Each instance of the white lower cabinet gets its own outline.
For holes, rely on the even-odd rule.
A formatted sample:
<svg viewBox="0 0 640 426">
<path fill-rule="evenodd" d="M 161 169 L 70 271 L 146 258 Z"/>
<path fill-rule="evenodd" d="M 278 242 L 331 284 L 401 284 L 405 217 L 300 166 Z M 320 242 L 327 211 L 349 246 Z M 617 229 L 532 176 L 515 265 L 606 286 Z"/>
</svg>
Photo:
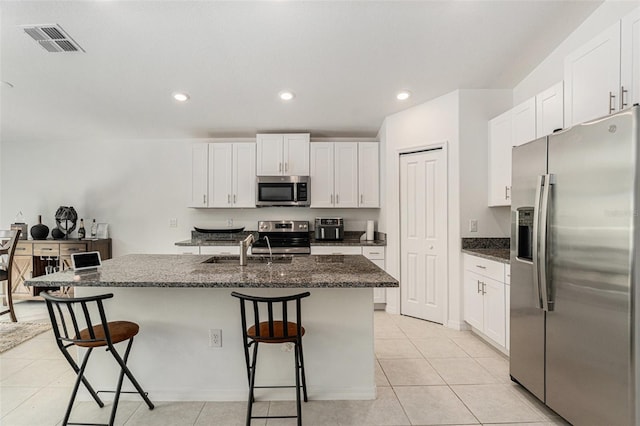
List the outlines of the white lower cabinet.
<svg viewBox="0 0 640 426">
<path fill-rule="evenodd" d="M 466 322 L 496 344 L 504 348 L 508 348 L 508 291 L 504 281 L 505 277 L 505 265 L 502 263 L 464 254 L 464 284 L 463 288 L 464 306 L 464 318 Z"/>
<path fill-rule="evenodd" d="M 385 248 L 378 246 L 373 247 L 369 246 L 362 247 L 358 246 L 311 246 L 311 255 L 362 255 L 373 262 L 377 266 L 384 270 L 385 268 Z M 385 288 L 374 288 L 373 293 L 374 303 L 386 303 L 386 292 Z"/>
</svg>

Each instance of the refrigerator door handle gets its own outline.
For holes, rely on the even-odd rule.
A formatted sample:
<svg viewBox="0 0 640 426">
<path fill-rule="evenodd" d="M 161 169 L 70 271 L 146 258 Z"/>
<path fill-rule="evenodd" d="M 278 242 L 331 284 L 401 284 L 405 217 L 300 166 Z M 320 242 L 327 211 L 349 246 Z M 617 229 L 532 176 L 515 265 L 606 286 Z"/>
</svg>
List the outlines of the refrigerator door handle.
<svg viewBox="0 0 640 426">
<path fill-rule="evenodd" d="M 536 307 L 540 309 L 543 308 L 541 300 L 540 288 L 539 269 L 540 260 L 539 257 L 539 243 L 540 239 L 539 226 L 541 203 L 542 189 L 546 175 L 539 175 L 537 181 L 534 212 L 533 225 L 532 257 L 533 268 L 533 282 L 535 293 L 536 303 Z"/>
<path fill-rule="evenodd" d="M 544 178 L 544 184 L 543 188 L 540 223 L 540 252 L 539 263 L 540 267 L 539 274 L 542 305 L 543 310 L 548 312 L 553 310 L 553 302 L 550 301 L 549 296 L 549 290 L 547 280 L 547 244 L 549 208 L 551 187 L 555 182 L 555 176 L 552 174 L 547 174 Z"/>
</svg>

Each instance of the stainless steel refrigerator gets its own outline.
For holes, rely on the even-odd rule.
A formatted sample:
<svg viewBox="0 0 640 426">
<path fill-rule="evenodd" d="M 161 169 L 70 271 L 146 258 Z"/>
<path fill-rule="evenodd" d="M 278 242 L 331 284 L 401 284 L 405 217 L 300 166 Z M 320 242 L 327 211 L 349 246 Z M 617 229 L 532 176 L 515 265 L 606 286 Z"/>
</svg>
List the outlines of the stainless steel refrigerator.
<svg viewBox="0 0 640 426">
<path fill-rule="evenodd" d="M 639 272 L 640 215 L 639 141 L 640 111 L 638 105 L 617 114 L 591 121 L 513 148 L 510 331 L 510 375 L 514 379 L 561 416 L 575 425 L 640 425 L 639 403 L 640 393 L 640 323 L 638 313 L 640 307 Z"/>
</svg>

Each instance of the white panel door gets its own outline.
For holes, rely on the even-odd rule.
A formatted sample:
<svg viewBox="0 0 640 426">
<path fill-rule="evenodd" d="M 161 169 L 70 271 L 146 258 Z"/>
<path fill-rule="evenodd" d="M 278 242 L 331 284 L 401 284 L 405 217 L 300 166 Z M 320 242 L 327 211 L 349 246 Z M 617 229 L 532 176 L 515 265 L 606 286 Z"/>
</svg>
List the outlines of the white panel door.
<svg viewBox="0 0 640 426">
<path fill-rule="evenodd" d="M 310 187 L 311 207 L 315 208 L 334 207 L 334 144 L 330 142 L 315 142 L 311 144 L 310 153 Z"/>
<path fill-rule="evenodd" d="M 309 160 L 310 154 L 310 134 L 283 134 L 283 158 L 284 162 L 283 169 L 284 175 L 303 176 L 309 176 L 310 172 Z"/>
<path fill-rule="evenodd" d="M 401 313 L 407 315 L 439 323 L 444 322 L 444 307 L 448 285 L 447 276 L 447 199 L 446 156 L 442 148 L 413 154 L 401 155 L 400 164 L 401 275 L 400 279 L 401 301 Z"/>
<path fill-rule="evenodd" d="M 334 206 L 338 208 L 349 208 L 358 207 L 358 142 L 350 142 L 348 143 L 334 143 L 334 181 L 335 195 Z"/>
<path fill-rule="evenodd" d="M 257 134 L 256 139 L 257 146 L 256 165 L 256 174 L 259 176 L 278 176 L 284 174 L 283 153 L 283 136 L 280 134 Z"/>
<path fill-rule="evenodd" d="M 619 109 L 620 67 L 620 55 L 621 25 L 619 20 L 616 24 L 566 57 L 564 74 L 565 86 L 565 122 L 568 127 L 615 112 Z"/>
<path fill-rule="evenodd" d="M 564 128 L 564 108 L 563 101 L 564 97 L 563 88 L 563 82 L 561 81 L 550 88 L 542 92 L 536 96 L 536 137 L 542 137 L 551 134 L 554 130 Z"/>
<path fill-rule="evenodd" d="M 209 148 L 209 207 L 232 207 L 232 198 L 233 188 L 232 175 L 233 165 L 232 161 L 233 157 L 233 143 L 210 143 Z"/>
<path fill-rule="evenodd" d="M 622 94 L 621 105 L 621 109 L 629 107 L 636 103 L 640 103 L 640 7 L 622 19 L 621 56 L 621 81 L 622 89 L 627 92 Z"/>
<path fill-rule="evenodd" d="M 201 143 L 192 145 L 192 174 L 191 197 L 189 207 L 207 207 L 208 177 L 208 144 L 204 143 Z"/>
<path fill-rule="evenodd" d="M 252 143 L 234 143 L 233 146 L 233 207 L 256 207 L 256 201 L 255 197 L 256 185 L 255 163 L 256 159 L 256 144 Z"/>
<path fill-rule="evenodd" d="M 511 116 L 512 118 L 512 146 L 518 146 L 533 140 L 536 139 L 536 105 L 535 96 L 513 108 Z"/>
<path fill-rule="evenodd" d="M 361 142 L 358 146 L 358 169 L 359 207 L 364 208 L 379 208 L 379 171 L 380 167 L 379 162 L 379 143 L 375 142 Z"/>
<path fill-rule="evenodd" d="M 488 173 L 489 177 L 488 206 L 510 206 L 511 170 L 512 132 L 512 127 L 511 110 L 510 110 L 489 121 L 489 168 Z"/>
</svg>

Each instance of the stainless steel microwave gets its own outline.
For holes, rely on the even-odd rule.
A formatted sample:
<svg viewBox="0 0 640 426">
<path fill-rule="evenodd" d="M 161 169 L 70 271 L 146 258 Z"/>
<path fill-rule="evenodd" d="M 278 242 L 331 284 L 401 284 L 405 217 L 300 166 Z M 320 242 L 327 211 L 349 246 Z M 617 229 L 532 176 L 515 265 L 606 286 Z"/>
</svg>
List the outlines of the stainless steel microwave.
<svg viewBox="0 0 640 426">
<path fill-rule="evenodd" d="M 310 178 L 306 176 L 257 176 L 256 202 L 256 206 L 260 207 L 269 206 L 297 206 L 301 207 L 310 205 Z"/>
</svg>

